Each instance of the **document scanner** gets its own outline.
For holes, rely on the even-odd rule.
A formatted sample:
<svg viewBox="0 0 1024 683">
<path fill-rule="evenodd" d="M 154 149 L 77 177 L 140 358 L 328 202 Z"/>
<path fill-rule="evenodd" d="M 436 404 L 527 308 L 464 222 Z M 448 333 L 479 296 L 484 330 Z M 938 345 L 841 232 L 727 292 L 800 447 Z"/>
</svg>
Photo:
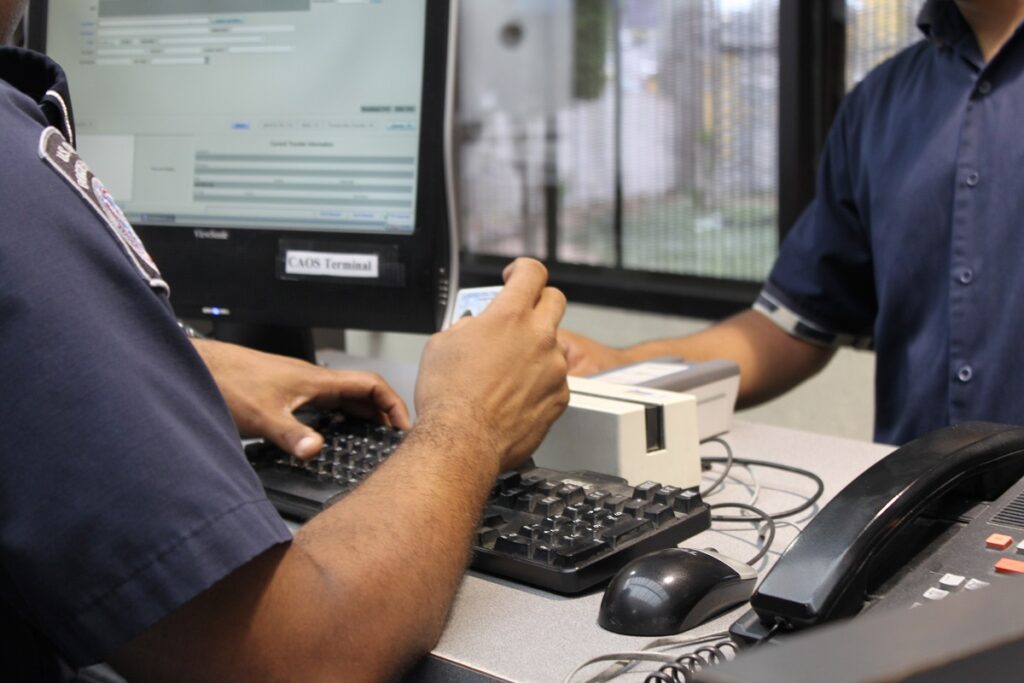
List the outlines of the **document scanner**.
<svg viewBox="0 0 1024 683">
<path fill-rule="evenodd" d="M 676 358 L 660 358 L 620 367 L 592 376 L 593 379 L 634 386 L 641 386 L 691 394 L 697 399 L 698 425 L 698 439 L 703 441 L 726 432 L 730 429 L 739 387 L 739 366 L 734 362 L 720 359 L 700 362 L 689 362 Z"/>
<path fill-rule="evenodd" d="M 563 470 L 585 470 L 622 477 L 632 483 L 651 481 L 686 488 L 699 486 L 701 474 L 698 446 L 697 399 L 692 395 L 638 386 L 630 386 L 593 379 L 569 377 L 570 399 L 568 409 L 554 424 L 533 457 L 537 466 Z"/>
</svg>

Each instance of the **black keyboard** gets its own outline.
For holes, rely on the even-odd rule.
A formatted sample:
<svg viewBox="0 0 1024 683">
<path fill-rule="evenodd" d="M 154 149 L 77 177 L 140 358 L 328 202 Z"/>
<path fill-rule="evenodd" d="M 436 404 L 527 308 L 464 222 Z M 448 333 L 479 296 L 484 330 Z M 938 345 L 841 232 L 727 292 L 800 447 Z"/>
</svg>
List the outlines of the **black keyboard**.
<svg viewBox="0 0 1024 683">
<path fill-rule="evenodd" d="M 474 542 L 472 568 L 487 573 L 566 594 L 579 593 L 610 578 L 626 562 L 650 551 L 670 547 L 709 527 L 710 511 L 695 489 L 682 489 L 651 481 L 634 486 L 620 478 L 589 472 L 567 472 L 529 466 L 500 474 L 488 500 Z M 253 443 L 245 449 L 272 503 L 283 515 L 304 521 L 341 499 L 396 450 L 405 434 L 401 431 L 324 412 L 309 423 L 326 438 L 320 454 L 309 462 L 295 459 L 269 443 Z"/>
</svg>

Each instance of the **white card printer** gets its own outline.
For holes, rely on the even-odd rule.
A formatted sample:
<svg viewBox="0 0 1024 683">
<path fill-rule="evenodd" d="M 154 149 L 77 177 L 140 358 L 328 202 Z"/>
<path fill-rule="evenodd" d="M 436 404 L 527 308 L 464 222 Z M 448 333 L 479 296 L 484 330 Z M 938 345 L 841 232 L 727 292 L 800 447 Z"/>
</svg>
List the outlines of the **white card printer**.
<svg viewBox="0 0 1024 683">
<path fill-rule="evenodd" d="M 554 424 L 533 457 L 538 466 L 568 471 L 585 470 L 622 477 L 634 485 L 650 480 L 685 488 L 699 486 L 701 474 L 698 446 L 697 399 L 691 395 L 639 386 L 628 386 L 599 380 L 569 377 L 570 401 L 566 412 Z"/>
<path fill-rule="evenodd" d="M 689 362 L 676 358 L 660 358 L 624 366 L 592 376 L 593 379 L 633 386 L 653 388 L 692 394 L 697 400 L 698 439 L 702 441 L 729 431 L 733 415 L 739 387 L 739 366 L 732 361 L 720 360 Z"/>
</svg>

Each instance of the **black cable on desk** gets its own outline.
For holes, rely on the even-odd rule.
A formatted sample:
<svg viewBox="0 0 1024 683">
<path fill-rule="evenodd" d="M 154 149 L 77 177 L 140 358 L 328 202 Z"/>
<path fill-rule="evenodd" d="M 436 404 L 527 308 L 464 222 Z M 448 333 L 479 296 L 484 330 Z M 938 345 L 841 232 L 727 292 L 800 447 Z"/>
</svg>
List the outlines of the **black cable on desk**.
<svg viewBox="0 0 1024 683">
<path fill-rule="evenodd" d="M 771 468 L 800 475 L 810 479 L 816 484 L 816 491 L 803 503 L 791 509 L 769 515 L 774 520 L 795 515 L 812 507 L 820 498 L 824 491 L 824 483 L 819 476 L 808 470 L 794 466 L 759 460 L 728 457 L 708 457 L 701 460 L 711 463 L 728 465 L 726 471 L 734 464 L 750 465 Z M 749 518 L 738 516 L 732 517 L 722 517 L 717 521 L 749 521 Z"/>
</svg>

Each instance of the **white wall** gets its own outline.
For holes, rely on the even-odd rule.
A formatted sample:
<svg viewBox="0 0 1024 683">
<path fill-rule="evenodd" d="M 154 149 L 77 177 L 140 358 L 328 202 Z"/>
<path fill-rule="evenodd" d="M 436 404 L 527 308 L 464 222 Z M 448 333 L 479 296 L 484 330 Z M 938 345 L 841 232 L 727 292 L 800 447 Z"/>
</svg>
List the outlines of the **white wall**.
<svg viewBox="0 0 1024 683">
<path fill-rule="evenodd" d="M 872 435 L 874 402 L 873 397 L 874 353 L 842 349 L 824 371 L 787 395 L 759 407 L 742 412 L 740 419 L 869 441 Z M 705 326 L 705 321 L 672 316 L 636 312 L 579 304 L 570 304 L 563 323 L 564 327 L 593 337 L 607 344 L 622 346 L 648 339 L 688 334 Z M 347 351 L 353 354 L 416 363 L 427 337 L 420 335 L 348 331 L 346 335 Z M 337 346 L 338 337 L 322 332 L 318 337 L 319 346 Z"/>
</svg>

